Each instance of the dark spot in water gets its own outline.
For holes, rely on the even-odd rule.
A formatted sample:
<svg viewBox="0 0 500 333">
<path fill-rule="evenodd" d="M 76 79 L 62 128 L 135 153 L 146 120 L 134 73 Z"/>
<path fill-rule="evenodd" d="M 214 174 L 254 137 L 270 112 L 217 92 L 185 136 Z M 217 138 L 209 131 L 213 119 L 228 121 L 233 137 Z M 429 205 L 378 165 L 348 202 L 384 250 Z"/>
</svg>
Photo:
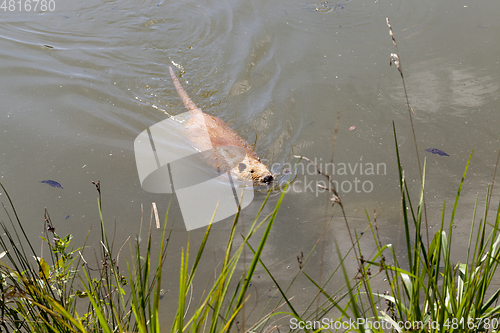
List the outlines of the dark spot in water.
<svg viewBox="0 0 500 333">
<path fill-rule="evenodd" d="M 57 182 L 52 180 L 44 180 L 39 182 L 44 183 L 45 183 L 53 187 L 55 187 L 63 189 L 63 188 L 60 183 Z"/>
<path fill-rule="evenodd" d="M 68 215 L 64 218 L 66 219 L 70 218 L 70 215 Z"/>
<path fill-rule="evenodd" d="M 434 154 L 437 154 L 441 156 L 450 156 L 443 151 L 439 149 L 435 148 L 428 148 L 430 149 L 425 149 L 425 151 L 430 152 Z"/>
</svg>

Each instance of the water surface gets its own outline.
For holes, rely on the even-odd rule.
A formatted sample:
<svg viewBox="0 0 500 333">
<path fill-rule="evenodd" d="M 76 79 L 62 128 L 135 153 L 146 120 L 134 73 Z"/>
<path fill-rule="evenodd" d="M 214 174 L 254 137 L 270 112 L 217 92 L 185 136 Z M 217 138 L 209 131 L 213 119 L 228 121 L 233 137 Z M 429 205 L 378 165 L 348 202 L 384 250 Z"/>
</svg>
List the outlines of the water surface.
<svg viewBox="0 0 500 333">
<path fill-rule="evenodd" d="M 492 175 L 499 144 L 499 42 L 498 2 L 462 1 L 274 1 L 117 1 L 56 2 L 54 12 L 2 11 L 0 26 L 0 180 L 8 189 L 31 236 L 36 240 L 43 230 L 43 211 L 47 206 L 59 234 L 73 233 L 79 245 L 92 227 L 89 248 L 98 248 L 99 218 L 96 202 L 97 193 L 91 181 L 101 181 L 104 215 L 119 244 L 140 231 L 141 203 L 148 214 L 152 202 L 156 202 L 163 216 L 170 196 L 145 193 L 139 184 L 133 150 L 134 137 L 153 124 L 185 111 L 168 75 L 168 66 L 174 66 L 187 92 L 201 109 L 226 121 L 248 142 L 256 142 L 256 150 L 264 162 L 282 172 L 283 163 L 295 164 L 294 155 L 305 155 L 326 168 L 331 158 L 333 135 L 337 113 L 341 114 L 334 154 L 335 175 L 350 221 L 351 228 L 358 233 L 366 228 L 365 211 L 377 213 L 382 241 L 398 243 L 400 226 L 399 195 L 392 122 L 395 122 L 406 179 L 413 190 L 419 187 L 419 172 L 400 75 L 395 67 L 389 67 L 389 56 L 395 50 L 388 33 L 386 17 L 390 18 L 397 40 L 415 125 L 421 163 L 427 158 L 427 196 L 429 225 L 438 226 L 443 201 L 453 200 L 470 152 L 475 150 L 464 189 L 457 233 L 467 237 L 472 207 L 477 192 L 483 195 Z M 317 192 L 317 182 L 324 179 L 305 168 L 287 194 L 262 258 L 284 285 L 298 269 L 297 255 L 309 253 L 322 233 L 328 194 Z M 324 250 L 317 248 L 305 269 L 317 278 L 321 264 L 324 274 L 337 264 L 333 241 L 334 236 L 345 250 L 351 245 L 343 219 L 334 218 L 327 231 Z M 165 285 L 168 297 L 176 297 L 177 273 L 180 249 L 188 240 L 178 205 L 174 200 L 170 216 L 175 221 Z M 230 219 L 215 224 L 205 262 L 200 271 L 211 273 L 221 258 L 231 223 Z M 256 299 L 267 301 L 274 290 L 263 270 L 259 270 L 254 284 Z M 304 279 L 292 291 L 298 309 L 314 292 L 314 287 Z M 265 197 L 258 193 L 252 205 L 244 210 L 243 218 L 247 227 Z M 451 156 L 439 156 L 424 151 L 430 148 L 441 149 Z M 204 230 L 191 232 L 192 244 L 199 242 Z M 166 300 L 162 310 L 169 314 L 177 305 Z M 64 189 L 49 186 L 41 180 L 57 180 Z M 367 241 L 362 245 L 369 255 L 374 245 Z M 331 282 L 331 290 L 337 290 L 342 277 Z M 265 211 L 269 212 L 279 196 L 274 195 Z M 385 165 L 370 172 L 370 166 Z"/>
</svg>

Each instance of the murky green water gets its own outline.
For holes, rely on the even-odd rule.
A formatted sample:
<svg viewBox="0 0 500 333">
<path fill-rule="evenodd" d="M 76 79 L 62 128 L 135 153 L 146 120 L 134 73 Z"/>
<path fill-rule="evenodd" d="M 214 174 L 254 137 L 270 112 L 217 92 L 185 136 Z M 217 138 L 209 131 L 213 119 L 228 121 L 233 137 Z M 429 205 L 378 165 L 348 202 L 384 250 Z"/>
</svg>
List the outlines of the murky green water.
<svg viewBox="0 0 500 333">
<path fill-rule="evenodd" d="M 389 55 L 394 51 L 385 18 L 389 17 L 396 36 L 414 120 L 421 161 L 427 157 L 427 194 L 429 225 L 438 225 L 443 199 L 451 204 L 470 152 L 475 150 L 463 194 L 463 214 L 456 232 L 466 237 L 470 223 L 471 209 L 476 193 L 482 194 L 491 178 L 499 144 L 499 20 L 500 3 L 493 1 L 341 1 L 337 2 L 277 1 L 102 1 L 66 2 L 54 0 L 54 11 L 0 10 L 0 179 L 7 188 L 34 240 L 43 232 L 43 210 L 47 206 L 59 234 L 73 233 L 79 245 L 92 227 L 89 247 L 98 248 L 99 226 L 95 188 L 90 182 L 100 180 L 103 193 L 103 212 L 111 231 L 116 220 L 116 244 L 139 232 L 142 203 L 147 213 L 153 201 L 164 215 L 170 196 L 146 193 L 139 184 L 133 148 L 134 137 L 153 124 L 185 111 L 171 83 L 167 67 L 174 64 L 185 88 L 199 108 L 223 119 L 250 143 L 257 139 L 256 149 L 262 159 L 276 171 L 283 170 L 282 163 L 294 163 L 293 154 L 309 156 L 327 169 L 330 156 L 336 117 L 340 110 L 340 121 L 334 156 L 335 174 L 353 229 L 364 230 L 364 209 L 377 212 L 382 240 L 397 243 L 399 223 L 399 195 L 392 124 L 395 120 L 407 181 L 417 189 L 419 175 L 399 71 L 389 65 Z M 296 255 L 308 253 L 320 236 L 324 223 L 326 193 L 317 193 L 316 182 L 324 180 L 304 167 L 286 197 L 263 258 L 278 280 L 285 283 L 298 268 Z M 332 236 L 346 248 L 350 245 L 343 220 L 335 218 L 327 232 L 324 256 L 317 249 L 306 267 L 316 277 L 322 259 L 323 273 L 336 265 Z M 188 238 L 176 200 L 170 213 L 175 222 L 165 288 L 169 297 L 176 297 L 178 254 Z M 231 224 L 230 219 L 215 224 L 203 271 L 211 273 L 220 259 Z M 259 299 L 267 301 L 273 289 L 262 270 L 254 284 Z M 305 280 L 292 293 L 299 308 L 315 289 Z M 244 221 L 248 225 L 265 197 L 257 193 L 252 205 L 244 210 Z M 428 148 L 441 149 L 451 156 L 439 156 L 423 151 Z M 176 305 L 166 299 L 162 312 L 170 313 Z M 63 190 L 40 182 L 49 179 L 61 183 Z M 202 237 L 203 229 L 190 233 L 194 244 Z M 278 198 L 273 196 L 268 211 Z"/>
</svg>

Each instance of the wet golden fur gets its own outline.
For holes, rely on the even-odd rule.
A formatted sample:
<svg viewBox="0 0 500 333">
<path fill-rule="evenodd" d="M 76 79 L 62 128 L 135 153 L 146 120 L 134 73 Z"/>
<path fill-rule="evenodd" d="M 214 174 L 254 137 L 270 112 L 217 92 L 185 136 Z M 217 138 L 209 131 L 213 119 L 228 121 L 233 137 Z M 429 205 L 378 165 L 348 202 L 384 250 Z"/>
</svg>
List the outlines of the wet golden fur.
<svg viewBox="0 0 500 333">
<path fill-rule="evenodd" d="M 190 117 L 185 126 L 185 136 L 192 142 L 194 146 L 201 150 L 205 150 L 214 149 L 215 154 L 212 161 L 216 163 L 220 173 L 229 171 L 241 179 L 252 180 L 254 186 L 268 185 L 273 180 L 273 176 L 266 166 L 261 162 L 253 147 L 240 137 L 222 120 L 216 117 L 207 114 L 198 109 L 181 86 L 171 67 L 169 67 L 171 76 L 177 91 L 187 109 L 190 113 Z M 221 158 L 221 154 L 225 152 L 217 149 L 230 146 L 242 148 L 246 156 L 241 160 L 242 153 L 236 162 L 231 161 L 231 157 Z M 227 161 L 234 166 L 233 168 L 223 161 Z"/>
</svg>

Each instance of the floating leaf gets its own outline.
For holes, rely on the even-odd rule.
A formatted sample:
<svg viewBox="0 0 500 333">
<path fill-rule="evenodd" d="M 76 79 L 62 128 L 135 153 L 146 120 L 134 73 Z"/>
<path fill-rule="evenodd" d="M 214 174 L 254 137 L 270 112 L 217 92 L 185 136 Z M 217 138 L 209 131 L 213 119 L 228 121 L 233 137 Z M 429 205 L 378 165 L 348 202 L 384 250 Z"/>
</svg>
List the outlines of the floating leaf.
<svg viewBox="0 0 500 333">
<path fill-rule="evenodd" d="M 39 182 L 44 183 L 45 183 L 53 187 L 55 187 L 63 189 L 63 188 L 60 183 L 57 182 L 52 180 L 44 180 Z"/>
<path fill-rule="evenodd" d="M 425 149 L 425 151 L 430 152 L 434 154 L 437 154 L 441 156 L 450 156 L 443 151 L 439 149 L 435 148 L 428 148 L 430 149 Z"/>
</svg>

